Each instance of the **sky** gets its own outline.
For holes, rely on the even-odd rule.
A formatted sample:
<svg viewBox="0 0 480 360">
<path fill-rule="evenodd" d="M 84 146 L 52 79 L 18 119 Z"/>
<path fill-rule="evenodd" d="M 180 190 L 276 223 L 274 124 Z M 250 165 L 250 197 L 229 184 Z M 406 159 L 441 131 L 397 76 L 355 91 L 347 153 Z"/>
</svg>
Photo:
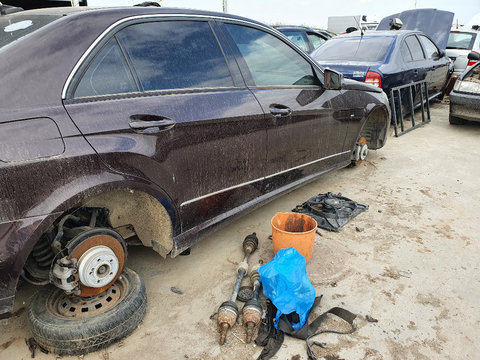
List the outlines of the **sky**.
<svg viewBox="0 0 480 360">
<path fill-rule="evenodd" d="M 233 14 L 246 17 L 272 25 L 276 24 L 303 25 L 326 28 L 329 16 L 363 15 L 380 19 L 388 15 L 415 8 L 434 8 L 455 12 L 454 23 L 465 24 L 476 14 L 480 13 L 480 0 L 347 0 L 298 0 L 294 1 L 278 0 L 223 0 L 227 2 L 227 12 Z M 222 0 L 162 0 L 160 4 L 164 7 L 178 7 L 217 11 L 222 12 Z"/>
</svg>

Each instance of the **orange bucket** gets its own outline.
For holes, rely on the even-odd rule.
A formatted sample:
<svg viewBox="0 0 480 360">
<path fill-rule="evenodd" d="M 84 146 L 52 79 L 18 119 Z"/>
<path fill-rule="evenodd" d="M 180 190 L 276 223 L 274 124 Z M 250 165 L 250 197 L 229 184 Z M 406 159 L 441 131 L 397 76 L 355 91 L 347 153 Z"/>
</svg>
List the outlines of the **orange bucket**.
<svg viewBox="0 0 480 360">
<path fill-rule="evenodd" d="M 296 213 L 278 213 L 271 219 L 272 231 L 272 237 L 274 253 L 283 248 L 288 248 L 293 247 L 305 257 L 307 264 L 310 260 L 313 249 L 317 223 L 313 218 L 307 215 Z"/>
</svg>

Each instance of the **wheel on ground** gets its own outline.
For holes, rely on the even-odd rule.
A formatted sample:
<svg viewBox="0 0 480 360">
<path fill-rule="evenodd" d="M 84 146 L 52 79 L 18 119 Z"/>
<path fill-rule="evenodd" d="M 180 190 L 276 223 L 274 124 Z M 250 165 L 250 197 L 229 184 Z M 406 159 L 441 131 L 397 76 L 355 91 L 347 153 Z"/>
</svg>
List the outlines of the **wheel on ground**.
<svg viewBox="0 0 480 360">
<path fill-rule="evenodd" d="M 463 125 L 467 123 L 467 120 L 462 119 L 454 116 L 451 114 L 449 114 L 449 123 L 453 125 Z"/>
<path fill-rule="evenodd" d="M 39 345 L 51 352 L 61 355 L 82 355 L 103 348 L 114 342 L 123 338 L 129 334 L 139 325 L 143 318 L 146 310 L 146 293 L 144 284 L 141 278 L 132 270 L 125 268 L 122 274 L 108 289 L 101 293 L 90 297 L 85 297 L 66 295 L 64 291 L 53 286 L 45 286 L 37 293 L 30 306 L 28 314 L 29 322 L 35 339 Z"/>
</svg>

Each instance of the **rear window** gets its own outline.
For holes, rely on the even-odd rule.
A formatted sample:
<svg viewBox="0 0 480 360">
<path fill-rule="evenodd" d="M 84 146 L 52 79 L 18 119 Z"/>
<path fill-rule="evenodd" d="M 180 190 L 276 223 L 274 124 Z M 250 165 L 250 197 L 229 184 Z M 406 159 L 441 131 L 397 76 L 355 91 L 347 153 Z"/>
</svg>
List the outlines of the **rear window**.
<svg viewBox="0 0 480 360">
<path fill-rule="evenodd" d="M 477 35 L 477 34 L 473 33 L 461 32 L 451 32 L 449 36 L 449 37 L 446 49 L 458 49 L 471 50 L 473 47 L 474 42 Z"/>
<path fill-rule="evenodd" d="M 0 48 L 1 48 L 11 43 L 28 34 L 33 32 L 50 23 L 62 17 L 62 15 L 28 15 L 16 13 L 10 15 L 0 16 Z"/>
<path fill-rule="evenodd" d="M 357 37 L 353 38 L 349 37 L 347 38 L 336 38 L 326 42 L 326 43 L 311 54 L 313 58 L 318 61 L 343 60 L 365 62 L 380 62 L 384 60 L 394 40 L 394 37 L 380 37 L 364 38 Z"/>
</svg>

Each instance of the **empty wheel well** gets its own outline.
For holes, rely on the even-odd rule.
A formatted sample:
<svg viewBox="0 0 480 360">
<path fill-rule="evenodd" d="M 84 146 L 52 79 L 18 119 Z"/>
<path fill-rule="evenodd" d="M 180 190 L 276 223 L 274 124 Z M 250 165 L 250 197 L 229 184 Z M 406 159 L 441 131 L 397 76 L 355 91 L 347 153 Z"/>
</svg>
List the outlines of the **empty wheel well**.
<svg viewBox="0 0 480 360">
<path fill-rule="evenodd" d="M 364 137 L 367 141 L 368 147 L 371 149 L 378 149 L 384 146 L 386 138 L 386 134 L 389 122 L 388 115 L 384 110 L 379 108 L 373 111 L 369 114 L 367 119 L 360 133 L 359 138 Z"/>
<path fill-rule="evenodd" d="M 144 246 L 151 247 L 164 258 L 173 249 L 173 235 L 171 219 L 167 211 L 160 201 L 150 195 L 140 191 L 126 190 L 118 190 L 116 191 L 106 192 L 89 199 L 82 204 L 83 206 L 108 209 L 108 219 L 111 226 L 125 238 L 129 238 L 136 235 Z"/>
</svg>

